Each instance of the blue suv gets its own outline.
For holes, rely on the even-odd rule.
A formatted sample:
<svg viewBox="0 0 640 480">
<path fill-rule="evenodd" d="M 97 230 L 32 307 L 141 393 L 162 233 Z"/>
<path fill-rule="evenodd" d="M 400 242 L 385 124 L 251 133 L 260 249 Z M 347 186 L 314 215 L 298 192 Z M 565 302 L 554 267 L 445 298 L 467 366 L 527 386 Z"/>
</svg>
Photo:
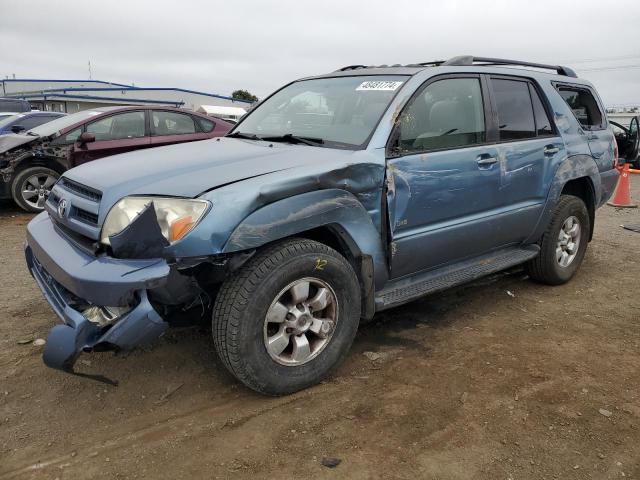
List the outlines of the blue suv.
<svg viewBox="0 0 640 480">
<path fill-rule="evenodd" d="M 593 86 L 566 67 L 465 56 L 443 61 L 407 65 L 349 66 L 337 71 L 292 82 L 262 101 L 224 138 L 123 154 L 67 171 L 50 192 L 45 211 L 28 224 L 26 258 L 33 277 L 62 322 L 51 330 L 43 356 L 46 365 L 72 373 L 79 353 L 107 350 L 125 351 L 154 340 L 171 324 L 188 319 L 211 319 L 215 349 L 230 372 L 248 387 L 265 394 L 281 395 L 309 387 L 326 377 L 347 355 L 360 321 L 371 319 L 375 313 L 515 265 L 523 264 L 533 280 L 554 286 L 569 281 L 580 266 L 593 233 L 595 211 L 608 200 L 617 182 L 617 148 L 600 100 Z"/>
</svg>

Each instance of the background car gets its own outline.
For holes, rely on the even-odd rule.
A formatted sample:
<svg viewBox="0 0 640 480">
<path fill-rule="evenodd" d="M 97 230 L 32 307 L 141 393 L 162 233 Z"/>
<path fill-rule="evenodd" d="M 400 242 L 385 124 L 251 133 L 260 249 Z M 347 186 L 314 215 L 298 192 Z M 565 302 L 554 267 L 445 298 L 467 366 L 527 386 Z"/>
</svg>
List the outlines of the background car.
<svg viewBox="0 0 640 480">
<path fill-rule="evenodd" d="M 640 120 L 640 116 L 636 116 L 632 118 L 628 127 L 626 127 L 616 122 L 610 121 L 611 126 L 616 139 L 619 150 L 619 156 L 635 167 L 640 169 L 640 133 L 639 128 Z"/>
<path fill-rule="evenodd" d="M 168 107 L 148 107 L 131 106 L 127 107 L 105 107 L 82 111 L 59 118 L 19 134 L 0 135 L 0 199 L 12 198 L 19 206 L 28 211 L 37 212 L 42 210 L 51 188 L 63 172 L 80 164 L 108 156 L 144 148 L 201 140 L 224 135 L 233 127 L 230 123 L 192 112 Z"/>
<path fill-rule="evenodd" d="M 0 120 L 2 120 L 8 117 L 16 115 L 16 112 L 2 111 L 0 111 Z"/>
<path fill-rule="evenodd" d="M 0 112 L 17 112 L 15 113 L 24 112 L 28 112 L 32 109 L 30 103 L 26 100 L 16 98 L 4 97 L 0 97 Z"/>
<path fill-rule="evenodd" d="M 3 118 L 0 118 L 0 135 L 15 133 L 26 131 L 66 115 L 67 114 L 56 112 L 50 112 L 33 111 L 29 112 L 12 114 Z"/>
</svg>

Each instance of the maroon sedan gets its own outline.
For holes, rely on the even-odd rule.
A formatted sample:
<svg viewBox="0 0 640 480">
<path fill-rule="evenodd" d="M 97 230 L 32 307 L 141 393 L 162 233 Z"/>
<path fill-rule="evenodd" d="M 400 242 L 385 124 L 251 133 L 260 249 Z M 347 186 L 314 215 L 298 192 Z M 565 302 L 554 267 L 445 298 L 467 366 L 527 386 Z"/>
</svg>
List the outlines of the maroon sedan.
<svg viewBox="0 0 640 480">
<path fill-rule="evenodd" d="M 80 164 L 104 157 L 138 149 L 206 139 L 225 135 L 234 125 L 219 119 L 209 117 L 193 112 L 167 107 L 105 107 L 88 110 L 65 116 L 20 134 L 0 136 L 0 199 L 11 198 L 23 209 L 34 212 L 41 211 L 52 186 L 63 172 Z"/>
</svg>

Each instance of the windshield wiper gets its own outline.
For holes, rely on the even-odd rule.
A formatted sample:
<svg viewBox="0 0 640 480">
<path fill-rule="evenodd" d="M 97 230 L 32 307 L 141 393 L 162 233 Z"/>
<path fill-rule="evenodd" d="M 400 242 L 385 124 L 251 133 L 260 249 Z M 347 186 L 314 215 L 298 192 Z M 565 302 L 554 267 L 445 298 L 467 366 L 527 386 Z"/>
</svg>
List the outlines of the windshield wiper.
<svg viewBox="0 0 640 480">
<path fill-rule="evenodd" d="M 262 140 L 275 142 L 279 142 L 300 143 L 312 146 L 316 146 L 324 144 L 324 140 L 321 138 L 307 137 L 297 136 L 290 133 L 279 136 L 265 136 L 261 138 Z"/>
<path fill-rule="evenodd" d="M 254 134 L 246 133 L 237 131 L 230 134 L 226 135 L 228 137 L 239 138 L 253 140 L 261 140 L 261 138 Z"/>
</svg>

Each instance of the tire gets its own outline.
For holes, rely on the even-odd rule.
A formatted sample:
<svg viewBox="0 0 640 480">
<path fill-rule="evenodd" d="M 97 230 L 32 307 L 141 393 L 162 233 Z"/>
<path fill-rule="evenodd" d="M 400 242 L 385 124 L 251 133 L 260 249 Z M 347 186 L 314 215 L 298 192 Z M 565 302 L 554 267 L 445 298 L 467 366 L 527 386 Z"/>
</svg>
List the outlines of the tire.
<svg viewBox="0 0 640 480">
<path fill-rule="evenodd" d="M 57 172 L 49 168 L 41 166 L 34 166 L 18 172 L 15 176 L 11 185 L 11 191 L 13 199 L 17 205 L 28 212 L 40 212 L 44 210 L 44 203 L 49 194 L 50 190 L 61 175 Z M 32 192 L 28 194 L 24 192 Z"/>
<path fill-rule="evenodd" d="M 213 312 L 212 329 L 215 349 L 229 372 L 248 387 L 260 393 L 270 395 L 285 395 L 319 383 L 345 359 L 357 331 L 360 315 L 360 295 L 359 282 L 353 269 L 344 257 L 328 246 L 311 240 L 294 238 L 264 248 L 224 282 L 217 296 Z M 303 333 L 285 326 L 305 320 L 317 330 L 316 323 L 320 322 L 329 332 L 320 329 L 325 338 L 320 337 L 313 332 L 311 327 Z M 296 291 L 308 281 L 310 286 L 307 304 L 295 299 L 290 285 L 294 284 Z M 278 336 L 287 337 L 289 342 L 283 352 L 277 355 L 278 348 L 267 349 L 267 344 Z M 320 288 L 325 288 L 325 298 L 334 295 L 323 310 L 315 299 L 320 296 Z M 313 354 L 303 358 L 305 349 L 301 347 L 294 352 L 293 344 L 304 343 L 304 335 Z M 311 314 L 326 320 L 313 320 L 307 313 L 299 314 L 301 308 L 317 308 Z M 287 308 L 286 318 L 294 318 L 280 323 L 283 314 L 279 309 L 278 302 Z M 278 322 L 266 323 L 268 311 L 271 318 L 277 318 Z M 301 316 L 297 321 L 292 312 Z M 329 321 L 333 311 L 334 322 Z"/>
<path fill-rule="evenodd" d="M 584 257 L 588 243 L 592 226 L 590 224 L 588 212 L 585 204 L 580 198 L 570 195 L 562 195 L 556 206 L 547 229 L 541 238 L 540 245 L 541 249 L 539 256 L 528 262 L 526 266 L 529 276 L 535 281 L 550 285 L 559 285 L 568 282 L 574 275 L 578 269 Z M 568 245 L 564 245 L 564 250 L 560 238 L 561 229 L 568 231 L 572 230 L 569 223 L 572 218 L 578 222 L 579 234 L 577 246 L 572 249 L 568 249 L 575 238 L 571 238 Z M 569 261 L 566 266 L 561 263 Z"/>
</svg>

